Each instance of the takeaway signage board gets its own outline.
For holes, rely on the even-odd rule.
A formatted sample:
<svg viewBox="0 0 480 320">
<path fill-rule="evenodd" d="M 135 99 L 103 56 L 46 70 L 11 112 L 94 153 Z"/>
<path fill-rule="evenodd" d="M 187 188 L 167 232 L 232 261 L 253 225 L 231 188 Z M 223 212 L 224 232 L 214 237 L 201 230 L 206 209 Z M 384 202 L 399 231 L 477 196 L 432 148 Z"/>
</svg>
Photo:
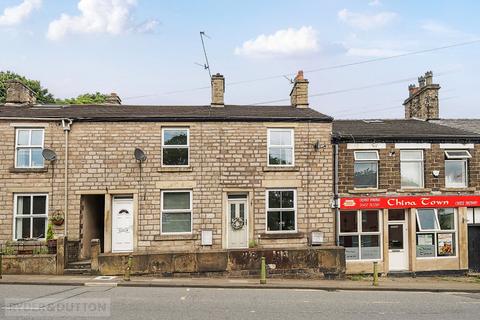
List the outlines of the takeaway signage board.
<svg viewBox="0 0 480 320">
<path fill-rule="evenodd" d="M 354 197 L 340 198 L 340 209 L 344 210 L 377 209 L 385 209 L 422 208 L 444 208 L 448 207 L 452 208 L 457 207 L 480 207 L 480 196 L 469 195 L 467 196 L 411 196 L 389 197 Z"/>
</svg>

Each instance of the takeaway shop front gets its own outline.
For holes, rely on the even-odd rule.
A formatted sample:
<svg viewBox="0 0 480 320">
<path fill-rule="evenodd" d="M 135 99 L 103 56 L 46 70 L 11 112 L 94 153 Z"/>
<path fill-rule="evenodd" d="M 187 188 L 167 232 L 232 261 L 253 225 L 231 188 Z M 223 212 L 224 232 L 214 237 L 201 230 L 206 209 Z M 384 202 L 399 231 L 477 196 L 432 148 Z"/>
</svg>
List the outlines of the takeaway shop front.
<svg viewBox="0 0 480 320">
<path fill-rule="evenodd" d="M 480 196 L 467 195 L 463 196 L 445 195 L 438 196 L 346 197 L 340 199 L 340 208 L 337 219 L 337 227 L 339 239 L 339 244 L 346 248 L 347 274 L 372 273 L 374 260 L 378 262 L 380 273 L 402 272 L 424 273 L 444 271 L 460 273 L 468 270 L 467 211 L 470 208 L 480 207 Z"/>
</svg>

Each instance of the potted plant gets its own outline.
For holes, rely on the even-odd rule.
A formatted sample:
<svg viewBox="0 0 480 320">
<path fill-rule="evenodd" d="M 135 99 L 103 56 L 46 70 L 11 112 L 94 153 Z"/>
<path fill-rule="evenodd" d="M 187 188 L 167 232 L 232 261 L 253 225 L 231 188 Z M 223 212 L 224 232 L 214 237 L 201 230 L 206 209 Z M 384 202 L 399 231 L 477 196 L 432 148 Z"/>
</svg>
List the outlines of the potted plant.
<svg viewBox="0 0 480 320">
<path fill-rule="evenodd" d="M 55 211 L 53 215 L 51 216 L 50 220 L 53 224 L 57 226 L 61 226 L 64 222 L 64 216 L 62 212 L 60 211 Z"/>
<path fill-rule="evenodd" d="M 49 254 L 56 254 L 57 245 L 57 241 L 54 237 L 53 227 L 51 223 L 49 223 L 47 229 L 47 234 L 46 236 L 48 251 Z"/>
</svg>

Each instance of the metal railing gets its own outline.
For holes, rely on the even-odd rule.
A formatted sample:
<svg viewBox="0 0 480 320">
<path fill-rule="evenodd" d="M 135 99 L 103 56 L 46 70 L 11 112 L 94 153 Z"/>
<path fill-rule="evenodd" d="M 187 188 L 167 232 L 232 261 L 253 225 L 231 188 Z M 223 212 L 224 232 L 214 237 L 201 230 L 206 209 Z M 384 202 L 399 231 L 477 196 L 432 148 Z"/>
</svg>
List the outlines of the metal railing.
<svg viewBox="0 0 480 320">
<path fill-rule="evenodd" d="M 8 242 L 0 245 L 0 255 L 29 255 L 52 254 L 56 254 L 56 242 L 55 246 L 51 245 L 50 246 L 45 242 L 38 242 L 22 241 L 17 242 Z"/>
</svg>

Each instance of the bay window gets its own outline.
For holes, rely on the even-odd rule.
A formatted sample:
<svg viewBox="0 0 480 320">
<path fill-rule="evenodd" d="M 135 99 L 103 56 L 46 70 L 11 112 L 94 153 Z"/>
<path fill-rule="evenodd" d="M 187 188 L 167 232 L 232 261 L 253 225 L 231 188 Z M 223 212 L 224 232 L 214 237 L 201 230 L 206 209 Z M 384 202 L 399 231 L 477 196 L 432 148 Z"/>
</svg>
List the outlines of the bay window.
<svg viewBox="0 0 480 320">
<path fill-rule="evenodd" d="M 431 257 L 454 256 L 456 255 L 456 216 L 454 208 L 445 208 L 437 209 L 425 208 L 423 209 L 416 209 L 416 216 L 417 228 L 416 237 L 416 257 Z"/>
<path fill-rule="evenodd" d="M 381 259 L 381 249 L 380 214 L 379 210 L 359 210 L 357 211 L 340 211 L 340 231 L 339 235 L 340 245 L 345 247 L 346 260 L 376 260 Z"/>
<path fill-rule="evenodd" d="M 36 128 L 35 129 L 27 128 L 16 128 L 15 153 L 15 168 L 44 168 L 44 162 L 42 154 L 44 143 L 44 129 L 40 129 Z"/>
<path fill-rule="evenodd" d="M 15 194 L 14 199 L 14 240 L 37 238 L 43 240 L 46 236 L 46 231 L 48 215 L 48 211 L 47 194 Z"/>
<path fill-rule="evenodd" d="M 464 188 L 468 186 L 467 172 L 468 164 L 468 159 L 472 157 L 469 152 L 465 150 L 449 150 L 445 152 L 445 186 L 455 188 Z"/>
<path fill-rule="evenodd" d="M 162 166 L 189 166 L 189 128 L 162 128 Z"/>
<path fill-rule="evenodd" d="M 401 150 L 400 155 L 401 184 L 401 188 L 424 188 L 424 173 L 423 154 L 423 150 Z"/>
<path fill-rule="evenodd" d="M 294 166 L 294 133 L 293 129 L 276 128 L 274 129 L 268 129 L 268 166 Z"/>
<path fill-rule="evenodd" d="M 267 232 L 296 232 L 296 194 L 295 190 L 279 189 L 281 190 L 267 190 Z"/>
<path fill-rule="evenodd" d="M 182 190 L 180 191 L 162 191 L 161 231 L 162 234 L 166 234 L 171 233 L 171 234 L 192 233 L 192 192 Z"/>
<path fill-rule="evenodd" d="M 354 188 L 378 188 L 378 164 L 379 158 L 378 151 L 355 151 L 354 154 L 355 163 L 354 164 Z"/>
</svg>

